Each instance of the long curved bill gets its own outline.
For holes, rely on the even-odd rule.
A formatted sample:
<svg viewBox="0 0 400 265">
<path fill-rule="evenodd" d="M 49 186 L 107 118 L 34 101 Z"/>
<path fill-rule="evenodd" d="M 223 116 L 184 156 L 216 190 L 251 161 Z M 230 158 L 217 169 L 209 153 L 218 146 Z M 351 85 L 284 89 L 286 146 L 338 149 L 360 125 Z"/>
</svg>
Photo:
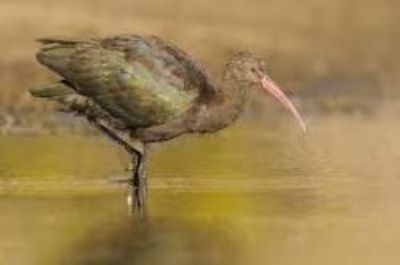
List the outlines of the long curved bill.
<svg viewBox="0 0 400 265">
<path fill-rule="evenodd" d="M 305 131 L 306 133 L 306 126 L 304 121 L 301 116 L 292 102 L 284 93 L 279 87 L 268 75 L 264 74 L 263 73 L 261 81 L 263 89 L 271 94 L 287 109 L 291 112 L 299 124 L 304 133 Z"/>
</svg>

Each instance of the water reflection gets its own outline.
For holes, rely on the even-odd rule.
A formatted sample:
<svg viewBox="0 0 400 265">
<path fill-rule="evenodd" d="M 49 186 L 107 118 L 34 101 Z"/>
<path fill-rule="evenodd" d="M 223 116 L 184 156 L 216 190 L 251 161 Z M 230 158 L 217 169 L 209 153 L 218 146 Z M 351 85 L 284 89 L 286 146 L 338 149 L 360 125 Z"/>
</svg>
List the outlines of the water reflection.
<svg viewBox="0 0 400 265">
<path fill-rule="evenodd" d="M 400 127 L 396 121 L 400 108 L 391 104 L 379 112 L 366 118 L 361 115 L 321 115 L 314 118 L 307 134 L 302 136 L 290 123 L 278 125 L 272 131 L 270 125 L 239 124 L 216 137 L 184 138 L 152 150 L 152 160 L 149 166 L 150 188 L 147 222 L 138 222 L 129 216 L 125 202 L 126 186 L 109 184 L 108 177 L 125 175 L 123 168 L 128 161 L 113 144 L 98 138 L 9 136 L 0 139 L 0 264 L 235 264 L 379 264 L 390 264 L 399 259 L 398 251 L 400 228 L 398 221 L 400 217 L 399 141 Z"/>
<path fill-rule="evenodd" d="M 238 264 L 238 248 L 234 238 L 223 230 L 228 229 L 225 224 L 224 229 L 218 228 L 218 224 L 212 223 L 198 223 L 176 219 L 162 218 L 149 221 L 138 221 L 126 219 L 95 225 L 62 256 L 60 264 L 89 265 L 94 264 L 98 265 L 125 264 L 162 264 L 169 265 L 192 264 L 197 265 L 216 264 Z"/>
</svg>

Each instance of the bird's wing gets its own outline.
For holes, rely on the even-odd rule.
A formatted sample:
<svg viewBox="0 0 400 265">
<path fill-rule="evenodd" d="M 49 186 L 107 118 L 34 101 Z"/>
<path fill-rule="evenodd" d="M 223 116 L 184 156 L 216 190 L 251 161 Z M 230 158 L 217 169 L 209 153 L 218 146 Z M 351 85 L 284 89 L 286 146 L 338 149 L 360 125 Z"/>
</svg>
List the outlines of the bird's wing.
<svg viewBox="0 0 400 265">
<path fill-rule="evenodd" d="M 216 86 L 213 81 L 208 72 L 199 62 L 191 56 L 173 44 L 154 35 L 148 37 L 149 42 L 157 48 L 165 51 L 170 55 L 174 57 L 176 61 L 178 61 L 180 65 L 184 70 L 185 88 L 190 89 L 198 90 L 200 95 L 204 97 L 213 96 L 216 92 Z"/>
<path fill-rule="evenodd" d="M 189 109 L 201 95 L 212 92 L 211 80 L 203 69 L 181 50 L 167 43 L 156 37 L 143 37 L 135 35 L 123 35 L 105 39 L 84 41 L 44 39 L 40 41 L 44 44 L 37 56 L 39 61 L 61 75 L 76 87 L 77 92 L 90 98 L 116 118 L 124 120 L 131 128 L 149 127 L 165 123 L 176 118 Z"/>
</svg>

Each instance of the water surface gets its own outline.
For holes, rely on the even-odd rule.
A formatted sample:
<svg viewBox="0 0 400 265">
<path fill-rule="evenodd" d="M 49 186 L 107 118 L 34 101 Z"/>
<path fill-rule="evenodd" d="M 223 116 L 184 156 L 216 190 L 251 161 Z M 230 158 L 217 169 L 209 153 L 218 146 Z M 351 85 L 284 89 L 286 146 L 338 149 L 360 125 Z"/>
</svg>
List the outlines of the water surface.
<svg viewBox="0 0 400 265">
<path fill-rule="evenodd" d="M 309 131 L 304 136 L 289 117 L 276 124 L 268 124 L 267 120 L 257 123 L 243 121 L 232 128 L 213 136 L 203 137 L 187 137 L 152 149 L 149 166 L 150 186 L 149 214 L 146 221 L 139 221 L 128 212 L 125 202 L 127 189 L 124 185 L 112 184 L 110 180 L 127 174 L 124 169 L 129 160 L 121 150 L 102 137 L 66 136 L 3 136 L 0 141 L 0 264 L 232 264 L 392 264 L 400 259 L 398 248 L 400 244 L 400 143 L 398 139 L 400 131 L 397 121 L 398 108 L 388 107 L 371 116 L 336 114 L 309 117 Z"/>
</svg>

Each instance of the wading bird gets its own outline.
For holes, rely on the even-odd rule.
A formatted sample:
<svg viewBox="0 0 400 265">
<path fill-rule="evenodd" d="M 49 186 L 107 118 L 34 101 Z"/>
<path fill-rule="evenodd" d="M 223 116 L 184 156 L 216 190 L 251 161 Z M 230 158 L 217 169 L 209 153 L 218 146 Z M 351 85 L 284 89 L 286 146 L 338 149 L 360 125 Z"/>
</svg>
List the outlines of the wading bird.
<svg viewBox="0 0 400 265">
<path fill-rule="evenodd" d="M 146 188 L 145 164 L 146 156 L 146 147 L 149 143 L 162 142 L 184 134 L 195 133 L 212 133 L 222 129 L 233 123 L 243 111 L 251 89 L 258 87 L 271 94 L 286 108 L 291 112 L 305 131 L 305 125 L 294 105 L 266 73 L 264 61 L 248 52 L 239 52 L 227 63 L 221 81 L 214 80 L 197 61 L 173 44 L 154 36 L 120 35 L 101 39 L 79 40 L 55 39 L 39 39 L 42 46 L 37 55 L 38 61 L 62 77 L 59 81 L 29 90 L 33 96 L 51 99 L 62 103 L 62 110 L 86 117 L 88 121 L 125 148 L 132 157 L 135 166 L 130 180 L 135 192 L 136 206 L 140 207 L 144 205 Z"/>
</svg>

